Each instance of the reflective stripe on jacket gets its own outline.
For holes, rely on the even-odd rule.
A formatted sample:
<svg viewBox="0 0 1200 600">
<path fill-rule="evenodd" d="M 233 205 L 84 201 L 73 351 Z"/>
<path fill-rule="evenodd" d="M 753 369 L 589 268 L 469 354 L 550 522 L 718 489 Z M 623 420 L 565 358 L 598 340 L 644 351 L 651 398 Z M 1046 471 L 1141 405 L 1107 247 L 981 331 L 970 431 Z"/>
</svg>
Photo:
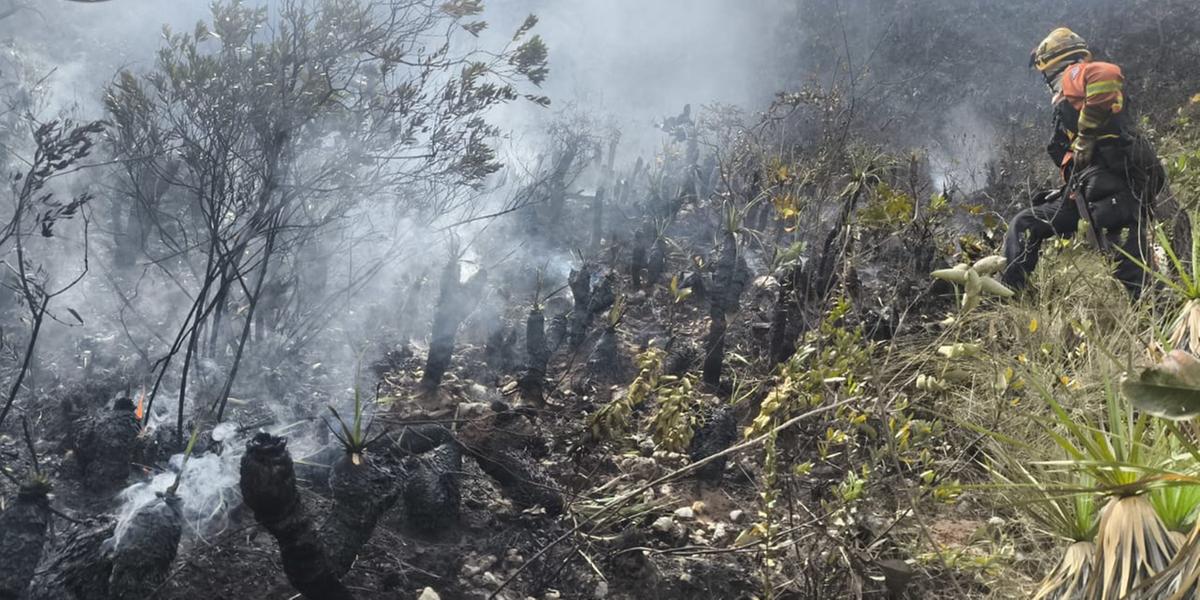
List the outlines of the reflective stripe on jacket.
<svg viewBox="0 0 1200 600">
<path fill-rule="evenodd" d="M 1124 77 L 1119 66 L 1104 62 L 1087 61 L 1074 64 L 1066 68 L 1061 77 L 1059 91 L 1054 98 L 1055 108 L 1055 136 L 1047 150 L 1059 166 L 1065 168 L 1072 159 L 1071 144 L 1078 135 L 1090 136 L 1102 144 L 1113 140 L 1130 142 L 1132 134 L 1124 89 Z"/>
</svg>

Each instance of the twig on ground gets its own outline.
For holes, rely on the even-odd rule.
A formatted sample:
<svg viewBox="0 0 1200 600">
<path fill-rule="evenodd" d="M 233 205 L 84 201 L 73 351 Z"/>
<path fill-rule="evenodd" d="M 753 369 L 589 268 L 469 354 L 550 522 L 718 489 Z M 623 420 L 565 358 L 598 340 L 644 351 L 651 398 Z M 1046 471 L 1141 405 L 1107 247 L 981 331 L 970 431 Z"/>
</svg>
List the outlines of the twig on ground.
<svg viewBox="0 0 1200 600">
<path fill-rule="evenodd" d="M 755 447 L 770 437 L 799 423 L 817 415 L 832 411 L 848 404 L 855 399 L 850 398 L 836 403 L 816 408 L 786 421 L 773 429 L 758 436 L 659 477 L 612 500 L 595 513 L 585 518 L 578 524 L 549 543 L 533 555 L 503 581 L 499 587 L 489 596 L 487 600 L 493 600 L 513 581 L 536 561 L 556 546 L 579 531 L 590 522 L 597 521 L 595 527 L 603 525 L 607 520 L 600 518 L 648 490 L 660 484 L 695 471 L 712 462 L 749 448 Z"/>
</svg>

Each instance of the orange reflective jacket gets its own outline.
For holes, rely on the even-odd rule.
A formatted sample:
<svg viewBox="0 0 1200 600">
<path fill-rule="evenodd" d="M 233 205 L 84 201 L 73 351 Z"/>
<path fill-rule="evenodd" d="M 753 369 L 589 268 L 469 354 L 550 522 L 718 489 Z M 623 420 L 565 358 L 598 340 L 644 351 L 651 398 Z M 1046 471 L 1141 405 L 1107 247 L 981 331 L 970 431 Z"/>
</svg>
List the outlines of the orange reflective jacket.
<svg viewBox="0 0 1200 600">
<path fill-rule="evenodd" d="M 1124 89 L 1124 77 L 1119 66 L 1104 62 L 1086 61 L 1071 65 L 1063 72 L 1059 91 L 1054 100 L 1056 111 L 1056 126 L 1055 139 L 1049 148 L 1051 155 L 1061 167 L 1066 167 L 1073 157 L 1069 147 L 1076 136 L 1080 135 L 1092 137 L 1100 143 L 1125 137 L 1129 130 Z"/>
</svg>

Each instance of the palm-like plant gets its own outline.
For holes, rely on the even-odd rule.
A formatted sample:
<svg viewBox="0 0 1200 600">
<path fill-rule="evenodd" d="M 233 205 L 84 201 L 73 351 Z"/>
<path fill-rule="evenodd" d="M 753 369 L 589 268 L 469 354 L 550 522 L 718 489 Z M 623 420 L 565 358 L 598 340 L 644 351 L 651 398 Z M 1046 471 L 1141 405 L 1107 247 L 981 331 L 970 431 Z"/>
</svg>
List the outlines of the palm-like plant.
<svg viewBox="0 0 1200 600">
<path fill-rule="evenodd" d="M 1032 600 L 1066 600 L 1082 598 L 1092 574 L 1095 549 L 1093 541 L 1097 528 L 1095 494 L 1074 491 L 1092 487 L 1095 483 L 1085 473 L 1070 473 L 1042 465 L 1028 464 L 1013 454 L 1004 446 L 999 446 L 992 452 L 989 469 L 993 479 L 1000 484 L 1000 495 L 1008 503 L 1021 509 L 1039 529 L 1072 542 L 1055 567 L 1044 579 L 1034 595 Z"/>
<path fill-rule="evenodd" d="M 1200 270 L 1200 230 L 1197 226 L 1192 228 L 1190 261 L 1186 264 L 1177 254 L 1166 231 L 1161 226 L 1155 229 L 1156 244 L 1162 249 L 1170 264 L 1174 277 L 1165 274 L 1119 248 L 1116 249 L 1135 263 L 1184 302 L 1183 306 L 1175 317 L 1168 333 L 1170 346 L 1175 349 L 1189 351 L 1193 353 L 1200 352 Z M 1193 223 L 1200 214 L 1192 216 Z"/>
<path fill-rule="evenodd" d="M 1105 386 L 1105 416 L 1096 423 L 1085 423 L 1064 408 L 1044 381 L 1031 376 L 1030 382 L 1049 407 L 1052 417 L 1040 419 L 1043 428 L 1056 445 L 1066 453 L 1068 460 L 1048 462 L 1047 466 L 1063 466 L 1084 474 L 1094 480 L 1109 499 L 1100 516 L 1086 597 L 1101 600 L 1115 600 L 1126 597 L 1130 591 L 1147 581 L 1170 564 L 1179 548 L 1179 543 L 1155 510 L 1148 493 L 1160 478 L 1146 474 L 1154 468 L 1162 453 L 1156 446 L 1162 438 L 1162 428 L 1154 427 L 1149 416 L 1135 413 L 1109 381 Z"/>
</svg>

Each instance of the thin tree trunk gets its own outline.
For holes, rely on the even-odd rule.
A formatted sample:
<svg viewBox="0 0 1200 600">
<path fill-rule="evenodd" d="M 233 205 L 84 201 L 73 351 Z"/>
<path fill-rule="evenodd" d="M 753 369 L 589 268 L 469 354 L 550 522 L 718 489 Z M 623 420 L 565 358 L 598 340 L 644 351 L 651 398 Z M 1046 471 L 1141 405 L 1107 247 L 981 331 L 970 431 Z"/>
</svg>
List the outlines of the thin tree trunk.
<svg viewBox="0 0 1200 600">
<path fill-rule="evenodd" d="M 719 309 L 715 309 L 710 312 L 710 325 L 705 344 L 705 358 L 703 364 L 703 382 L 714 387 L 719 385 L 723 366 L 726 325 L 725 313 Z"/>
<path fill-rule="evenodd" d="M 603 219 L 604 203 L 606 191 L 604 187 L 600 187 L 596 192 L 592 201 L 592 220 L 591 245 L 595 251 L 599 251 L 602 245 L 602 237 Z"/>
<path fill-rule="evenodd" d="M 544 403 L 544 384 L 549 356 L 549 352 L 545 330 L 545 321 L 544 312 L 536 306 L 530 310 L 526 324 L 526 345 L 527 363 L 526 370 L 520 381 L 522 396 L 527 400 L 537 405 Z"/>
<path fill-rule="evenodd" d="M 13 385 L 10 390 L 3 409 L 0 413 L 0 426 L 2 426 L 11 409 L 30 366 L 50 298 L 46 296 L 36 310 L 34 314 L 34 324 L 21 366 Z"/>
<path fill-rule="evenodd" d="M 233 360 L 219 399 L 219 407 L 216 414 L 216 422 L 221 421 L 232 386 L 237 375 L 244 350 L 250 331 L 250 327 L 267 275 L 269 258 L 273 252 L 275 237 L 275 233 L 273 229 L 268 235 L 261 268 L 254 292 L 251 298 L 246 317 Z"/>
</svg>

